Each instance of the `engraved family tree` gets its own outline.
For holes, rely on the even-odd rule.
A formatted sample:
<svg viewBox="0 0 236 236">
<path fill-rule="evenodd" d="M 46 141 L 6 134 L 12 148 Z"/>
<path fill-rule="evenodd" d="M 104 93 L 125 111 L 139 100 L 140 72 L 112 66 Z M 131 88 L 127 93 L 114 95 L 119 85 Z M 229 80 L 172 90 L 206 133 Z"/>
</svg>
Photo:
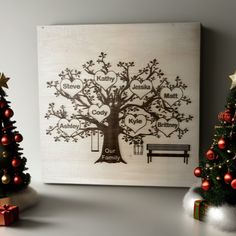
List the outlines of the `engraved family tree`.
<svg viewBox="0 0 236 236">
<path fill-rule="evenodd" d="M 162 134 L 169 139 L 175 133 L 180 140 L 185 133 L 189 131 L 185 124 L 193 119 L 193 115 L 183 113 L 182 107 L 191 104 L 191 99 L 184 94 L 188 86 L 177 76 L 172 82 L 168 79 L 160 68 L 157 59 L 150 60 L 146 66 L 135 71 L 135 62 L 118 62 L 115 68 L 107 60 L 107 54 L 102 52 L 96 61 L 91 60 L 82 65 L 82 70 L 66 69 L 59 74 L 59 79 L 55 81 L 47 81 L 47 88 L 54 90 L 56 97 L 63 97 L 72 103 L 73 109 L 72 115 L 68 112 L 66 106 L 62 104 L 59 108 L 54 102 L 50 103 L 45 118 L 50 119 L 56 122 L 48 127 L 46 133 L 53 136 L 55 141 L 77 142 L 81 138 L 88 138 L 96 131 L 103 141 L 101 153 L 95 163 L 103 162 L 112 163 L 127 163 L 125 159 L 121 155 L 119 142 L 126 142 L 130 145 L 139 142 L 143 142 L 144 137 L 153 136 L 160 138 Z"/>
</svg>

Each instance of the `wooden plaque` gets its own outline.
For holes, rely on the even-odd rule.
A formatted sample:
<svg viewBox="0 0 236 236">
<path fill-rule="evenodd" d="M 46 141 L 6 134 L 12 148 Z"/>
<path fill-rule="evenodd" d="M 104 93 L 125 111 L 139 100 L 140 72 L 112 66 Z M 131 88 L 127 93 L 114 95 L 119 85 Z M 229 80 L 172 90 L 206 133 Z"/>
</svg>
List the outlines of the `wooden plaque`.
<svg viewBox="0 0 236 236">
<path fill-rule="evenodd" d="M 169 23 L 167 24 L 128 24 L 106 25 L 38 26 L 38 48 L 41 144 L 44 178 L 45 183 L 105 184 L 110 185 L 172 186 L 190 186 L 195 180 L 193 170 L 198 164 L 199 132 L 199 77 L 200 55 L 200 23 Z"/>
</svg>

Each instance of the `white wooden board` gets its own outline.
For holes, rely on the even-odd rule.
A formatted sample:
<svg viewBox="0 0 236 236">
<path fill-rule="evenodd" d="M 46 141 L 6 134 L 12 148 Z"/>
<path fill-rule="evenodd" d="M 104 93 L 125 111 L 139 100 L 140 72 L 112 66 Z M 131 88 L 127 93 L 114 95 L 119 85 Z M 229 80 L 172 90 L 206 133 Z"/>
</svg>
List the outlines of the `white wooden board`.
<svg viewBox="0 0 236 236">
<path fill-rule="evenodd" d="M 100 25 L 46 26 L 38 26 L 38 49 L 41 143 L 44 178 L 44 182 L 51 183 L 99 184 L 120 185 L 167 186 L 190 186 L 194 182 L 193 169 L 198 163 L 199 133 L 199 77 L 200 55 L 200 23 L 169 23 L 167 24 L 134 24 Z M 152 151 L 165 155 L 148 158 L 147 146 L 151 144 L 155 144 L 154 148 L 161 144 L 166 144 L 171 150 Z M 175 157 L 183 154 L 183 149 L 190 147 L 184 164 L 184 157 Z M 177 146 L 180 150 L 172 149 Z"/>
</svg>

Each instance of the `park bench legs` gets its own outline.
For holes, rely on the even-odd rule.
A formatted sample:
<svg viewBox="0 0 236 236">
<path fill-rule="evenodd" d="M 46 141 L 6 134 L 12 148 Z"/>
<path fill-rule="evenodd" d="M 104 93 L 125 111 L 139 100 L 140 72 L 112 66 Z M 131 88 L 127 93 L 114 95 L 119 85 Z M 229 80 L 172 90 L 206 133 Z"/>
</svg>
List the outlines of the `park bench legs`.
<svg viewBox="0 0 236 236">
<path fill-rule="evenodd" d="M 153 155 L 152 150 L 149 150 L 148 154 L 147 152 L 147 163 L 150 164 L 148 163 L 152 162 L 152 158 L 154 154 Z M 188 164 L 188 158 L 189 156 L 187 151 L 184 151 L 184 155 L 183 153 L 182 156 L 184 159 L 184 163 L 187 164 Z M 162 156 L 160 155 L 162 154 L 158 155 L 158 156 Z M 157 156 L 156 154 L 155 156 Z"/>
<path fill-rule="evenodd" d="M 189 155 L 188 151 L 190 151 L 190 145 L 184 144 L 147 144 L 147 151 L 148 149 L 147 158 L 147 163 L 148 163 L 152 162 L 152 158 L 155 157 L 180 157 L 184 158 L 184 163 L 188 165 L 188 161 Z M 158 153 L 154 152 L 157 151 L 158 151 Z"/>
<path fill-rule="evenodd" d="M 153 162 L 152 161 L 152 152 L 151 149 L 147 155 L 147 163 Z"/>
<path fill-rule="evenodd" d="M 188 152 L 186 151 L 184 151 L 184 163 L 188 164 Z"/>
</svg>

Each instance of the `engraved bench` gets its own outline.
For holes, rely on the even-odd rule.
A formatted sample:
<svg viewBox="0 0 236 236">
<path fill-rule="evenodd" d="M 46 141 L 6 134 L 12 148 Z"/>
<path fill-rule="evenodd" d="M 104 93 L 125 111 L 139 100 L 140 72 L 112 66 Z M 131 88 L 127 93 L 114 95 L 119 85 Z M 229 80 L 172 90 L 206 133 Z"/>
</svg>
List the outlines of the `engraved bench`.
<svg viewBox="0 0 236 236">
<path fill-rule="evenodd" d="M 147 158 L 147 163 L 153 162 L 152 161 L 152 157 L 183 157 L 184 159 L 184 163 L 188 164 L 188 161 L 189 155 L 188 151 L 190 151 L 190 145 L 186 144 L 147 144 L 147 151 L 148 149 Z"/>
</svg>

